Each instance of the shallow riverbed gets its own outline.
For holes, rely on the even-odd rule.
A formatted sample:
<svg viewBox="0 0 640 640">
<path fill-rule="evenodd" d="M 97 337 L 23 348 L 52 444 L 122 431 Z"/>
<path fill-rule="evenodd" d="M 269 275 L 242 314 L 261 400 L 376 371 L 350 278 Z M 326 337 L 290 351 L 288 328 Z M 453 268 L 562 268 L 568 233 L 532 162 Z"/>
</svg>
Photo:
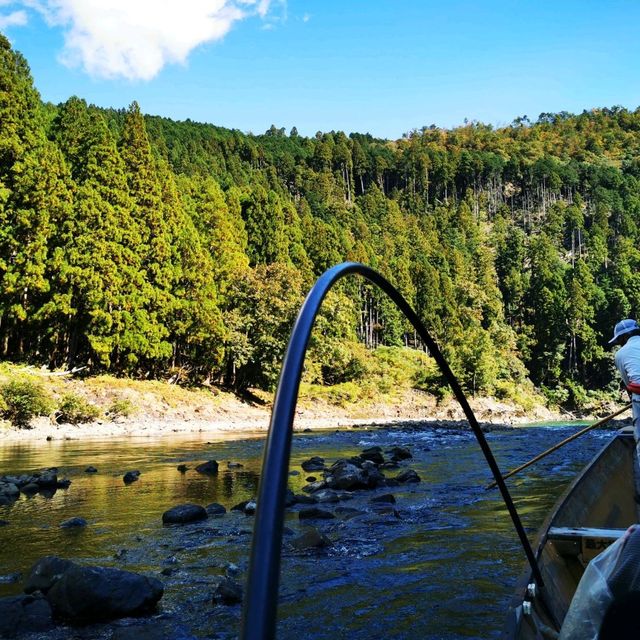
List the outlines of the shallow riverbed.
<svg viewBox="0 0 640 640">
<path fill-rule="evenodd" d="M 291 465 L 290 487 L 298 494 L 310 473 L 303 472 L 299 463 L 316 454 L 331 462 L 373 446 L 406 446 L 415 456 L 400 466 L 415 469 L 423 481 L 419 484 L 356 493 L 351 500 L 322 508 L 348 507 L 363 512 L 355 516 L 338 512 L 336 519 L 312 522 L 333 541 L 327 550 L 311 553 L 295 552 L 284 545 L 279 638 L 440 638 L 498 638 L 507 606 L 525 559 L 499 494 L 483 487 L 492 478 L 471 432 L 412 425 L 296 434 Z M 11 524 L 0 528 L 0 596 L 20 593 L 22 580 L 35 560 L 51 553 L 83 563 L 114 566 L 161 577 L 166 591 L 153 624 L 160 637 L 234 638 L 238 632 L 240 608 L 211 605 L 211 579 L 228 571 L 244 582 L 253 518 L 234 512 L 182 527 L 162 527 L 161 515 L 167 509 L 183 502 L 222 503 L 227 509 L 256 495 L 264 440 L 260 438 L 216 442 L 195 438 L 131 439 L 112 441 L 55 441 L 0 447 L 0 474 L 19 474 L 53 466 L 73 484 L 51 496 L 22 497 L 11 506 L 0 506 L 0 518 Z M 587 434 L 509 481 L 524 524 L 532 536 L 563 488 L 606 441 L 612 432 L 598 431 Z M 576 426 L 523 428 L 489 433 L 488 438 L 502 469 L 509 470 L 576 431 Z M 146 620 L 127 620 L 73 631 L 63 628 L 37 637 L 55 640 L 69 637 L 110 638 L 116 628 L 150 622 Z M 376 494 L 393 492 L 399 517 L 377 514 L 368 500 Z M 211 458 L 220 462 L 219 475 L 213 478 L 196 473 L 192 467 Z M 61 530 L 60 523 L 76 515 L 87 519 L 88 526 L 80 530 Z M 301 529 L 295 509 L 289 511 L 286 524 L 295 535 Z M 142 472 L 138 481 L 126 486 L 121 475 L 133 468 Z M 175 469 L 181 462 L 191 468 L 183 475 Z M 99 469 L 97 474 L 84 473 L 89 464 Z M 243 465 L 229 469 L 228 461 Z M 398 472 L 386 470 L 387 478 Z"/>
</svg>

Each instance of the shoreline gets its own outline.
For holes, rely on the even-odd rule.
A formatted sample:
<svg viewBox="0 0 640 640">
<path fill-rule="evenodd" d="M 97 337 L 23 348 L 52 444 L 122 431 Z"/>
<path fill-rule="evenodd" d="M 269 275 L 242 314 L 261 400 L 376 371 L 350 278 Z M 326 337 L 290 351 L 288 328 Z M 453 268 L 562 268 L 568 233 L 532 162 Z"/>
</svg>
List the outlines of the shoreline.
<svg viewBox="0 0 640 640">
<path fill-rule="evenodd" d="M 148 412 L 114 420 L 102 419 L 91 423 L 73 424 L 58 424 L 45 417 L 33 420 L 31 428 L 21 429 L 5 424 L 0 426 L 0 446 L 51 441 L 98 440 L 114 440 L 130 438 L 203 438 L 225 440 L 267 436 L 271 407 L 261 407 L 234 402 L 212 412 L 182 407 L 178 411 Z M 466 422 L 463 412 L 454 401 L 441 406 L 403 407 L 396 405 L 386 405 L 363 408 L 356 414 L 317 402 L 297 409 L 293 432 L 373 427 L 412 422 L 427 423 L 451 423 Z M 507 428 L 519 425 L 551 421 L 566 422 L 567 418 L 549 411 L 536 412 L 526 415 L 512 407 L 483 399 L 479 399 L 471 405 L 482 428 Z"/>
<path fill-rule="evenodd" d="M 266 434 L 269 427 L 273 395 L 256 389 L 242 397 L 216 386 L 184 387 L 157 380 L 134 380 L 103 375 L 81 378 L 26 366 L 5 364 L 0 370 L 0 383 L 19 377 L 31 379 L 56 403 L 67 396 L 81 406 L 83 402 L 97 410 L 98 418 L 89 423 L 74 424 L 58 423 L 56 417 L 60 412 L 32 419 L 29 428 L 21 429 L 0 418 L 0 446 L 31 442 L 77 440 L 113 440 L 129 438 L 204 437 L 229 440 Z M 296 405 L 294 431 L 359 428 L 411 422 L 436 423 L 459 427 L 467 419 L 454 397 L 439 398 L 428 392 L 410 387 L 401 387 L 379 394 L 351 389 L 342 393 L 339 388 L 330 393 L 326 389 L 307 385 L 301 391 Z M 509 427 L 526 424 L 553 424 L 595 420 L 598 416 L 572 414 L 560 409 L 549 409 L 534 393 L 524 407 L 514 401 L 488 396 L 466 397 L 480 425 L 489 428 Z M 602 413 L 608 413 L 616 408 L 612 402 L 599 407 Z"/>
<path fill-rule="evenodd" d="M 29 428 L 18 428 L 0 419 L 0 446 L 51 441 L 118 440 L 129 438 L 202 438 L 223 440 L 262 437 L 267 433 L 271 417 L 272 397 L 265 393 L 255 393 L 250 400 L 218 388 L 189 389 L 156 381 L 135 381 L 112 378 L 107 376 L 76 380 L 67 376 L 54 376 L 37 371 L 29 371 L 53 398 L 61 398 L 68 394 L 100 409 L 100 417 L 91 422 L 78 424 L 58 423 L 54 414 L 32 419 Z M 331 402 L 312 388 L 300 394 L 295 411 L 294 432 L 371 427 L 407 423 L 440 423 L 444 426 L 459 427 L 467 421 L 461 407 L 452 397 L 439 401 L 434 395 L 411 388 L 397 390 L 391 395 L 362 399 L 353 398 L 343 404 Z M 597 416 L 577 416 L 535 404 L 526 409 L 514 403 L 487 397 L 468 397 L 470 406 L 483 429 L 507 428 L 527 424 L 553 424 L 595 420 Z M 117 400 L 130 408 L 125 415 L 112 414 L 112 407 Z M 8 378 L 21 372 L 20 368 L 8 370 L 3 377 Z"/>
</svg>

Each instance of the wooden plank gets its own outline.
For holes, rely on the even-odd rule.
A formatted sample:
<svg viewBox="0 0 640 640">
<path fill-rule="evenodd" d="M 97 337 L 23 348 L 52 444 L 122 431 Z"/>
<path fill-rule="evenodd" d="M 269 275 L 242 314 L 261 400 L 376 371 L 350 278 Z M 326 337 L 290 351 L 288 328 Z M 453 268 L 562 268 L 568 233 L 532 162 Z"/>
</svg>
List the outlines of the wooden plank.
<svg viewBox="0 0 640 640">
<path fill-rule="evenodd" d="M 628 529 L 610 529 L 602 528 L 580 527 L 551 527 L 548 531 L 548 537 L 551 539 L 571 539 L 587 537 L 590 538 L 604 538 L 612 540 L 616 540 L 622 536 Z"/>
</svg>

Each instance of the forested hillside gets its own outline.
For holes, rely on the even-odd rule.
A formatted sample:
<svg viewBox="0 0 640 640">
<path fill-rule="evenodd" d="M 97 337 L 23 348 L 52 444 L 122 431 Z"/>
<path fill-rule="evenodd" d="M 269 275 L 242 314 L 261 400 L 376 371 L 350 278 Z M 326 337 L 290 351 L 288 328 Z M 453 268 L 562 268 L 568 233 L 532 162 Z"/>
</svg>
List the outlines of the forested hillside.
<svg viewBox="0 0 640 640">
<path fill-rule="evenodd" d="M 584 390 L 613 385 L 614 374 L 606 342 L 617 319 L 635 315 L 640 307 L 640 110 L 601 109 L 579 114 L 542 114 L 534 121 L 523 117 L 500 129 L 474 122 L 450 131 L 427 126 L 393 142 L 365 134 L 321 133 L 309 138 L 273 126 L 263 135 L 144 115 L 136 103 L 121 111 L 98 109 L 75 97 L 60 105 L 42 104 L 25 61 L 0 35 L 0 357 L 54 366 L 89 366 L 92 371 L 158 377 L 181 371 L 183 378 L 220 382 L 237 389 L 273 386 L 291 325 L 306 290 L 324 269 L 343 260 L 359 260 L 379 270 L 400 289 L 444 349 L 469 391 L 504 396 L 527 376 L 555 400 L 578 400 Z M 382 345 L 414 345 L 414 335 L 389 302 L 361 281 L 353 278 L 327 300 L 312 347 L 307 379 L 328 384 L 366 376 L 362 350 Z"/>
</svg>

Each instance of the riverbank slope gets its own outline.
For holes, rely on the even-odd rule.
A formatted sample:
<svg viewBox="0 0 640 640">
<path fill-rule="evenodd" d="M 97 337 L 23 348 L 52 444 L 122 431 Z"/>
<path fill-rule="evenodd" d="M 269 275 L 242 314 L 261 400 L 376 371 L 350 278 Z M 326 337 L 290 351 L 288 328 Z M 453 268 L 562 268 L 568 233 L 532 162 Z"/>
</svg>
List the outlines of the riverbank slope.
<svg viewBox="0 0 640 640">
<path fill-rule="evenodd" d="M 32 380 L 59 407 L 65 398 L 92 407 L 96 415 L 90 420 L 74 419 L 75 425 L 65 421 L 59 410 L 30 419 L 28 428 L 17 428 L 8 421 L 0 421 L 0 441 L 8 442 L 29 440 L 107 438 L 134 436 L 158 437 L 175 433 L 245 434 L 249 432 L 264 432 L 268 428 L 272 398 L 271 394 L 257 391 L 243 398 L 213 386 L 186 388 L 160 381 L 140 381 L 103 376 L 81 378 L 34 368 L 3 365 L 0 375 L 0 383 L 19 378 Z M 366 397 L 345 397 L 339 393 L 328 394 L 316 387 L 303 384 L 294 427 L 298 429 L 322 429 L 409 420 L 463 420 L 464 416 L 457 402 L 451 398 L 439 401 L 433 394 L 410 388 L 395 389 L 390 393 Z M 471 398 L 470 403 L 480 422 L 509 425 L 540 421 L 568 419 L 556 411 L 552 411 L 540 404 L 526 409 L 513 403 L 499 401 L 492 398 Z"/>
</svg>

